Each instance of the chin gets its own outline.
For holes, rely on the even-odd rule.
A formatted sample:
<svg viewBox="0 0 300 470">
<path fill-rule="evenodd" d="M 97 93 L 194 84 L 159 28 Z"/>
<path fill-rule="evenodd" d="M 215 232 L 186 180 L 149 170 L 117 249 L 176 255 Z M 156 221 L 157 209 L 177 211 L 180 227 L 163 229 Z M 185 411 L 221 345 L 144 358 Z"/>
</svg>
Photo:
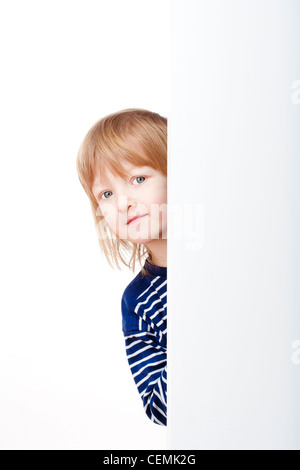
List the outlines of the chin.
<svg viewBox="0 0 300 470">
<path fill-rule="evenodd" d="M 137 239 L 128 238 L 128 242 L 129 241 L 135 244 L 150 244 L 153 240 L 154 239 L 148 238 L 135 238 Z"/>
<path fill-rule="evenodd" d="M 158 227 L 157 227 L 151 232 L 150 233 L 148 229 L 142 230 L 135 230 L 132 226 L 132 229 L 127 231 L 122 231 L 122 233 L 119 233 L 119 237 L 135 244 L 149 244 L 155 241 L 163 238 L 162 234 L 162 230 Z"/>
</svg>

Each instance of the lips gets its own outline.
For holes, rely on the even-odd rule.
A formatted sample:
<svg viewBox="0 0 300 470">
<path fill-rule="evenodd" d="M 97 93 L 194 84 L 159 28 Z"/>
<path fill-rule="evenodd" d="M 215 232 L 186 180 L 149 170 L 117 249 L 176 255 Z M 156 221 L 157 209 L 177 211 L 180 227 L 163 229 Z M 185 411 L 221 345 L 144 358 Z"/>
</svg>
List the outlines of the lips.
<svg viewBox="0 0 300 470">
<path fill-rule="evenodd" d="M 143 217 L 147 215 L 148 214 L 143 214 L 145 215 L 139 215 L 132 218 L 128 219 L 127 224 L 128 226 L 131 222 L 135 222 L 134 221 Z"/>
</svg>

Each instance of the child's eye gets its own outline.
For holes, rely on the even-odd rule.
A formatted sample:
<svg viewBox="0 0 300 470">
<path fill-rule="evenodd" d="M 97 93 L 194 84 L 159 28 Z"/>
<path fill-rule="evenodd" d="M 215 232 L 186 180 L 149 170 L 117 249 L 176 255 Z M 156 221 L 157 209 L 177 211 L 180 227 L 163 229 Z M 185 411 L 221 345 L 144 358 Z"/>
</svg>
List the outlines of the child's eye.
<svg viewBox="0 0 300 470">
<path fill-rule="evenodd" d="M 108 195 L 106 194 L 110 193 L 112 194 L 112 191 L 106 191 L 100 195 L 100 198 L 103 199 L 107 199 L 109 198 L 104 195 Z"/>
<path fill-rule="evenodd" d="M 133 181 L 136 180 L 138 181 L 137 184 L 140 184 L 144 182 L 145 178 L 144 176 L 137 176 L 139 177 L 135 177 L 133 180 Z"/>
</svg>

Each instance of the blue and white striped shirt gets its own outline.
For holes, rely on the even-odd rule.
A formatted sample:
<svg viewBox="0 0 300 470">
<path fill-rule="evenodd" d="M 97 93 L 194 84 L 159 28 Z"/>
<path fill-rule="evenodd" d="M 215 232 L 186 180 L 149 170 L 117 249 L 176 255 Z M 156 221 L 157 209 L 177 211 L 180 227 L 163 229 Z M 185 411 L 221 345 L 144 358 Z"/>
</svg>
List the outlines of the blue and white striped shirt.
<svg viewBox="0 0 300 470">
<path fill-rule="evenodd" d="M 160 425 L 167 425 L 167 268 L 156 266 L 145 260 L 145 267 L 150 275 L 144 277 L 140 272 L 125 289 L 122 298 L 122 327 L 125 338 L 126 353 L 131 371 L 143 403 L 146 414 L 152 421 Z"/>
</svg>

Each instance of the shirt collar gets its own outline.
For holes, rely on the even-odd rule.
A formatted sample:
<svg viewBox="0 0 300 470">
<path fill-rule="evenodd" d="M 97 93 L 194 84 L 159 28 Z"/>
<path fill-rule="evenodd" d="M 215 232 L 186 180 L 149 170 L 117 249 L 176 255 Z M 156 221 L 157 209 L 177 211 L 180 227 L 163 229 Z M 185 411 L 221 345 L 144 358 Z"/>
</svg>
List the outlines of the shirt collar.
<svg viewBox="0 0 300 470">
<path fill-rule="evenodd" d="M 167 277 L 167 267 L 163 267 L 154 265 L 147 260 L 149 259 L 146 259 L 144 266 L 147 271 L 152 275 L 156 276 L 160 276 Z"/>
</svg>

